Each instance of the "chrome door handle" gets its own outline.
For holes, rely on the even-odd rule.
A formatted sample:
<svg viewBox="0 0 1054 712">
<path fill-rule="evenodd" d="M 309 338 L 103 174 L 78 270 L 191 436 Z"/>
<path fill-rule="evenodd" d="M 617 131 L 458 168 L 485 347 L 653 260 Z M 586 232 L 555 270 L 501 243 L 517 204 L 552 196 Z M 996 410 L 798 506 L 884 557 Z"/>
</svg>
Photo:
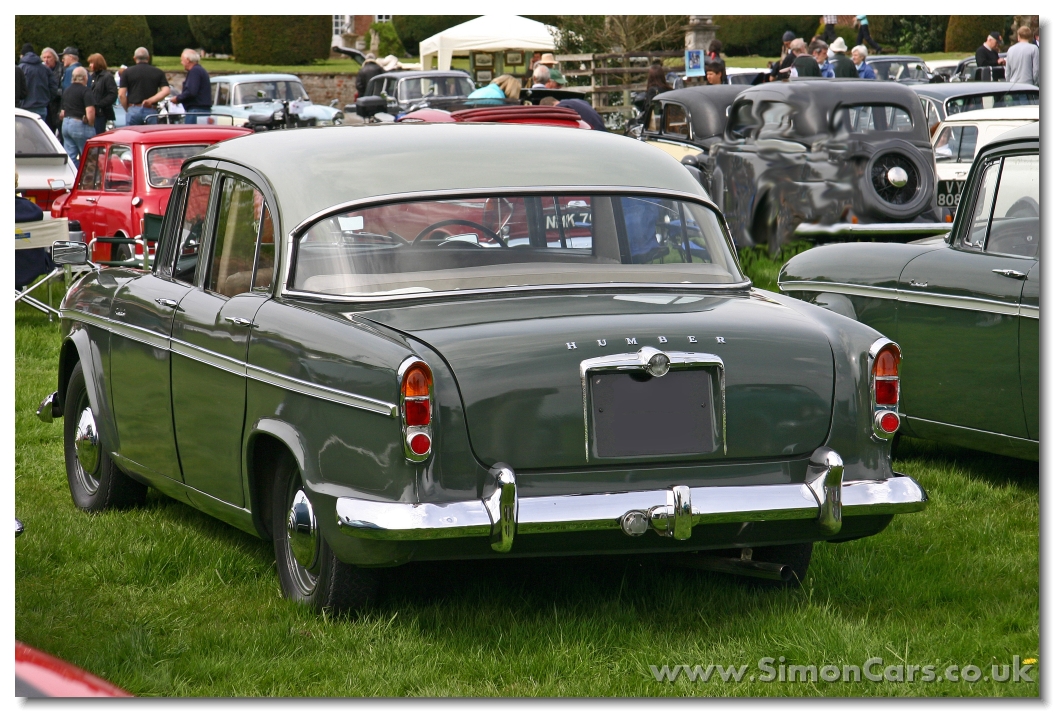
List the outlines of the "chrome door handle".
<svg viewBox="0 0 1054 712">
<path fill-rule="evenodd" d="M 1019 271 L 1010 269 L 993 269 L 992 272 L 1010 278 L 1022 280 L 1026 279 L 1027 275 Z"/>
<path fill-rule="evenodd" d="M 170 299 L 160 298 L 156 298 L 154 301 L 160 306 L 174 309 L 178 309 L 178 302 L 174 300 Z"/>
<path fill-rule="evenodd" d="M 115 308 L 115 315 L 118 317 L 123 317 L 126 315 L 126 311 L 123 309 L 119 308 Z"/>
<path fill-rule="evenodd" d="M 98 202 L 98 198 L 94 197 L 86 197 L 85 200 L 90 203 L 94 204 Z"/>
<path fill-rule="evenodd" d="M 912 287 L 924 288 L 928 287 L 928 283 L 920 281 L 913 279 L 911 279 L 909 283 Z"/>
<path fill-rule="evenodd" d="M 243 318 L 237 317 L 229 317 L 224 317 L 224 320 L 236 326 L 247 327 L 252 327 L 253 323 L 249 320 Z"/>
</svg>

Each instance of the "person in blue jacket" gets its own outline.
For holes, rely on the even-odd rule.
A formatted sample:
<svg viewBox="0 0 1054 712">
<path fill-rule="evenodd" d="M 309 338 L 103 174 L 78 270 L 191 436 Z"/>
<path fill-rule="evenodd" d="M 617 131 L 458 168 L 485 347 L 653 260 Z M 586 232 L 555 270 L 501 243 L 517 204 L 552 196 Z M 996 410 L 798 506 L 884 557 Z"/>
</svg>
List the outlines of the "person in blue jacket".
<svg viewBox="0 0 1054 712">
<path fill-rule="evenodd" d="M 32 45 L 28 43 L 22 47 L 22 55 L 19 65 L 25 77 L 26 83 L 26 93 L 20 105 L 24 109 L 37 114 L 43 119 L 48 120 L 48 107 L 52 97 L 58 93 L 58 84 L 54 76 L 34 51 Z"/>
<path fill-rule="evenodd" d="M 864 79 L 877 79 L 873 67 L 867 63 L 868 49 L 863 45 L 858 45 L 852 49 L 852 62 L 856 65 L 859 78 Z"/>
<path fill-rule="evenodd" d="M 64 67 L 61 87 L 64 92 L 72 83 L 73 71 L 77 68 L 81 66 L 79 62 L 79 49 L 69 46 L 62 51 L 61 59 Z"/>
</svg>

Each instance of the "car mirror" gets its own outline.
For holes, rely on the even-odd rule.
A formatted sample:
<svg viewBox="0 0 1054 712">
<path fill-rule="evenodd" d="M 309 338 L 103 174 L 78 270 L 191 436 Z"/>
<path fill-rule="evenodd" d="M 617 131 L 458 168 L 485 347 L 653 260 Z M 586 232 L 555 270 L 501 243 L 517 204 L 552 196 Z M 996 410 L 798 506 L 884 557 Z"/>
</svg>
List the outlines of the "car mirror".
<svg viewBox="0 0 1054 712">
<path fill-rule="evenodd" d="M 693 167 L 697 169 L 699 168 L 699 163 L 698 156 L 694 154 L 689 154 L 682 157 L 680 162 L 686 166 Z"/>
<path fill-rule="evenodd" d="M 50 190 L 56 191 L 61 190 L 66 190 L 68 187 L 65 181 L 60 179 L 49 179 L 48 182 Z"/>
<path fill-rule="evenodd" d="M 66 241 L 55 241 L 52 246 L 52 260 L 57 265 L 83 265 L 88 263 L 88 257 L 87 244 L 82 242 Z"/>
<path fill-rule="evenodd" d="M 336 108 L 338 104 L 338 100 L 337 99 L 333 99 L 329 102 L 329 106 L 333 108 Z"/>
<path fill-rule="evenodd" d="M 641 139 L 643 134 L 643 125 L 638 124 L 631 127 L 628 132 L 629 136 L 636 139 Z"/>
</svg>

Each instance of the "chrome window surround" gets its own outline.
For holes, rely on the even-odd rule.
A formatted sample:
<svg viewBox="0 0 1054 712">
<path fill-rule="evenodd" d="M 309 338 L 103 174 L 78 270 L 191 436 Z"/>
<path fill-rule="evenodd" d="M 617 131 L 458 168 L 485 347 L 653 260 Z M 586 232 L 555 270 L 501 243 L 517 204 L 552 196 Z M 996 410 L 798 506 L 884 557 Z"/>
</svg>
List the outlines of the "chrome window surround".
<svg viewBox="0 0 1054 712">
<path fill-rule="evenodd" d="M 428 459 L 432 453 L 433 438 L 431 426 L 431 420 L 435 417 L 434 380 L 429 389 L 428 397 L 412 397 L 408 399 L 404 393 L 404 378 L 409 368 L 417 364 L 423 365 L 432 374 L 431 369 L 425 361 L 415 356 L 411 356 L 405 359 L 400 365 L 397 372 L 399 387 L 399 414 L 403 437 L 404 453 L 407 460 L 414 463 L 419 463 Z M 430 423 L 426 426 L 409 426 L 406 421 L 407 416 L 405 406 L 407 400 L 429 400 Z M 411 438 L 423 433 L 429 440 L 429 449 L 424 453 L 419 455 L 413 451 L 410 445 Z"/>
<path fill-rule="evenodd" d="M 872 425 L 872 437 L 879 442 L 885 442 L 891 440 L 896 433 L 888 433 L 880 427 L 881 417 L 891 412 L 900 418 L 899 409 L 900 392 L 899 385 L 899 364 L 903 362 L 903 354 L 898 344 L 882 336 L 869 347 L 868 357 L 869 385 L 871 403 Z M 888 376 L 878 377 L 874 374 L 875 361 L 880 352 L 888 346 L 894 346 L 900 356 L 898 363 L 898 376 L 892 377 Z M 876 380 L 898 381 L 897 404 L 892 406 L 876 404 Z"/>
<path fill-rule="evenodd" d="M 707 353 L 685 352 L 663 352 L 652 347 L 645 346 L 634 353 L 615 354 L 583 360 L 580 364 L 580 373 L 583 401 L 584 440 L 586 461 L 590 462 L 591 444 L 590 432 L 591 426 L 588 380 L 588 374 L 607 371 L 643 371 L 651 373 L 653 358 L 664 356 L 668 359 L 668 370 L 684 370 L 696 368 L 713 368 L 716 372 L 720 395 L 720 432 L 713 435 L 720 437 L 723 454 L 727 454 L 726 425 L 725 370 L 723 361 L 719 356 Z"/>
<path fill-rule="evenodd" d="M 616 186 L 555 185 L 543 188 L 531 187 L 505 187 L 424 191 L 379 195 L 338 204 L 305 218 L 288 233 L 277 288 L 276 296 L 348 303 L 369 303 L 442 298 L 454 296 L 562 290 L 631 289 L 635 290 L 662 289 L 724 291 L 737 291 L 750 287 L 753 283 L 745 276 L 725 218 L 720 209 L 707 196 L 675 190 L 644 187 Z M 693 202 L 713 211 L 723 227 L 725 243 L 732 261 L 745 281 L 722 284 L 644 283 L 592 283 L 526 286 L 442 291 L 404 295 L 368 296 L 339 296 L 291 289 L 295 268 L 297 241 L 315 222 L 352 209 L 370 207 L 387 203 L 435 199 L 516 196 L 546 196 L 554 193 L 610 195 L 645 195 Z"/>
</svg>

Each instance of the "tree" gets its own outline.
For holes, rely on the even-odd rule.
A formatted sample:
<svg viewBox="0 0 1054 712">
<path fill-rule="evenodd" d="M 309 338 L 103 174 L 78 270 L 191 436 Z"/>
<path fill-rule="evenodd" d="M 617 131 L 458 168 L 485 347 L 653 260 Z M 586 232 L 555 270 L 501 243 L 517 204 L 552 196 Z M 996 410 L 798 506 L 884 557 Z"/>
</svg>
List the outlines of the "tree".
<svg viewBox="0 0 1054 712">
<path fill-rule="evenodd" d="M 146 20 L 152 35 L 155 54 L 163 56 L 172 56 L 179 55 L 185 48 L 195 48 L 199 46 L 190 28 L 187 15 L 147 15 Z"/>
<path fill-rule="evenodd" d="M 238 62 L 269 65 L 307 64 L 317 59 L 323 59 L 329 57 L 332 34 L 332 15 L 258 15 L 242 16 L 236 15 L 231 17 L 231 39 L 233 52 Z"/>
<path fill-rule="evenodd" d="M 609 16 L 591 15 L 565 16 L 556 17 L 555 34 L 556 49 L 562 53 L 592 53 L 670 50 L 683 48 L 687 22 L 686 15 L 615 15 Z"/>
<path fill-rule="evenodd" d="M 138 47 L 142 46 L 153 52 L 152 36 L 145 15 L 97 15 L 93 16 L 73 15 L 15 15 L 15 47 L 19 48 L 26 42 L 32 43 L 38 53 L 44 46 L 51 46 L 58 51 L 69 45 L 79 49 L 82 64 L 90 54 L 98 52 L 106 58 L 109 65 L 132 64 L 134 51 Z"/>
<path fill-rule="evenodd" d="M 435 15 L 393 15 L 391 23 L 394 27 L 403 46 L 409 54 L 415 56 L 419 55 L 419 42 L 440 32 L 473 19 L 478 16 Z"/>
<path fill-rule="evenodd" d="M 216 15 L 194 16 L 187 16 L 188 23 L 199 47 L 211 54 L 232 54 L 231 31 L 231 15 Z"/>
</svg>

